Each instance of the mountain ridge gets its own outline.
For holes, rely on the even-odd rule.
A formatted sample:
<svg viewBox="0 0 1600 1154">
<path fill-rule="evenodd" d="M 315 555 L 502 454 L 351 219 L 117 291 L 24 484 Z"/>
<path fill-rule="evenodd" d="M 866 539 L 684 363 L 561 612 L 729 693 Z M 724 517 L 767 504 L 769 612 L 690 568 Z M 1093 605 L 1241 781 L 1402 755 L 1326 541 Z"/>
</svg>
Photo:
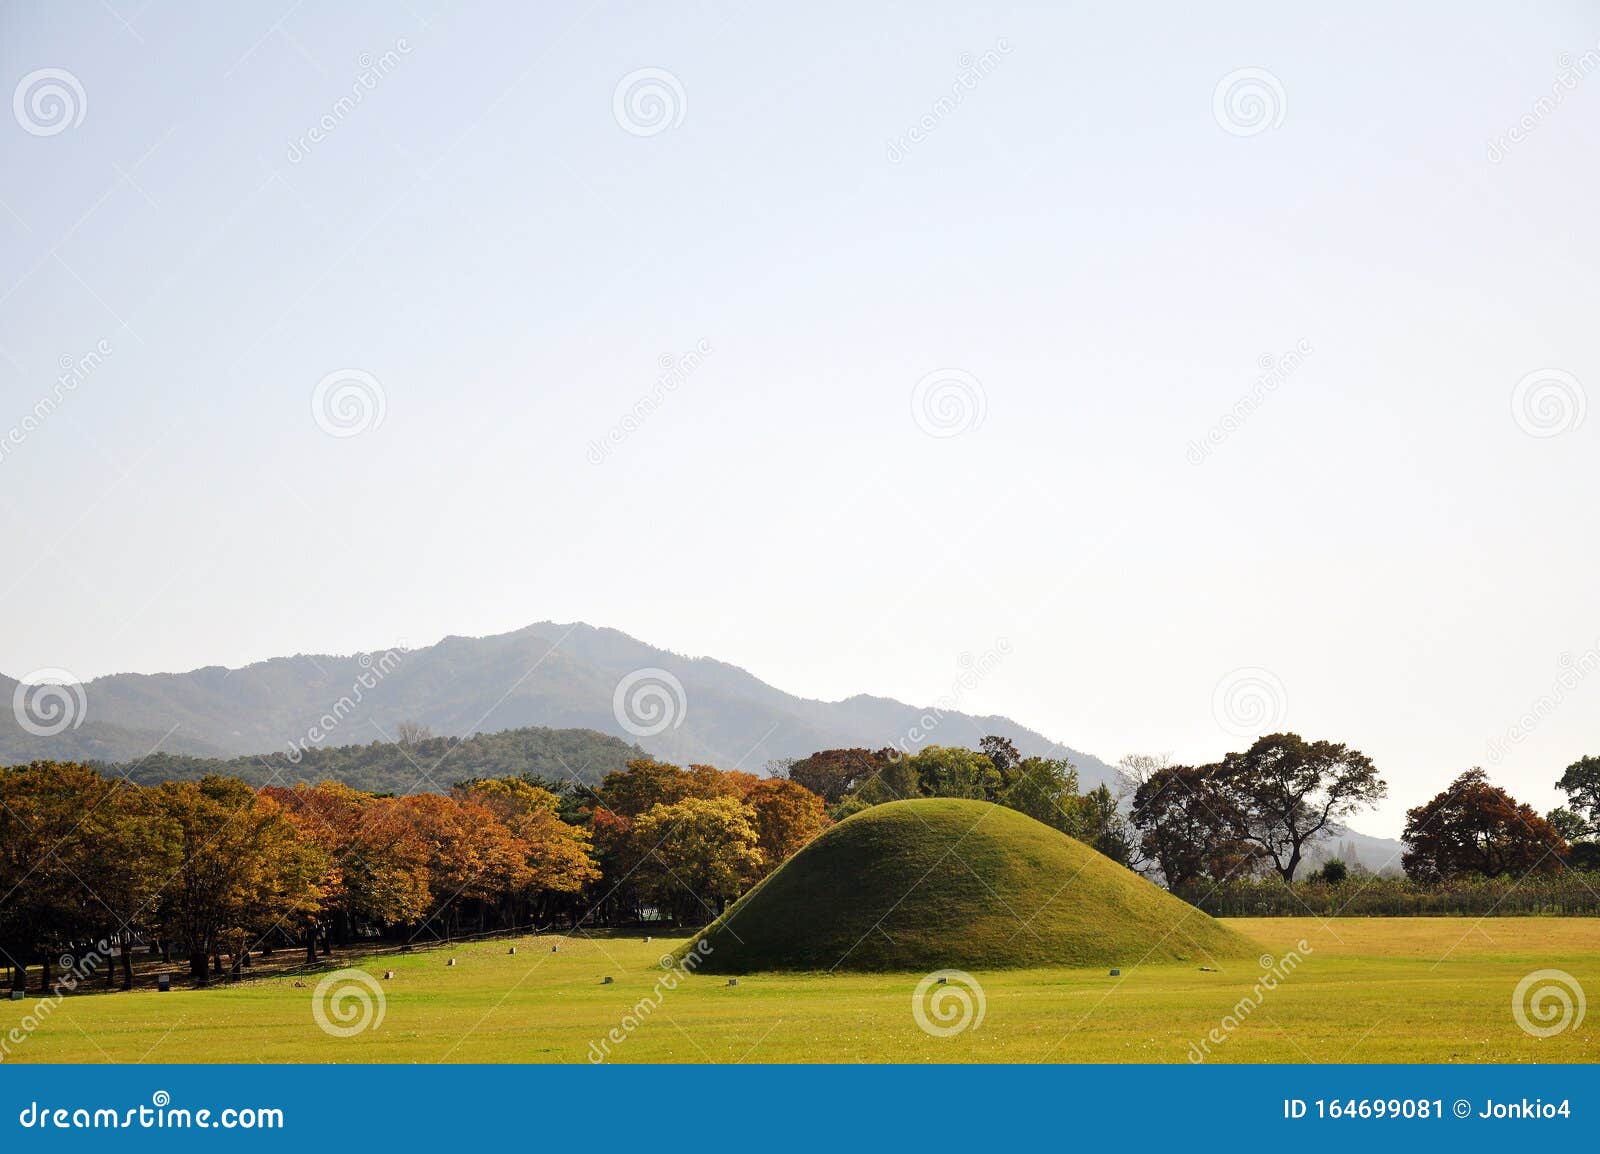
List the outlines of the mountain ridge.
<svg viewBox="0 0 1600 1154">
<path fill-rule="evenodd" d="M 917 706 L 863 692 L 832 702 L 792 695 L 725 661 L 655 647 L 618 630 L 576 622 L 540 621 L 506 633 L 475 637 L 450 634 L 430 646 L 341 655 L 304 653 L 261 660 L 235 669 L 210 664 L 179 673 L 111 673 L 82 684 L 77 715 L 57 731 L 42 736 L 21 726 L 18 710 L 0 712 L 0 765 L 48 757 L 124 764 L 158 752 L 220 758 L 394 740 L 401 722 L 418 723 L 445 737 L 528 728 L 586 729 L 628 741 L 665 760 L 759 771 L 769 763 L 837 746 L 921 748 L 930 744 L 973 746 L 991 732 L 1010 738 L 1025 755 L 1064 757 L 1077 766 L 1083 788 L 1120 782 L 1112 765 L 1001 715 L 975 715 L 939 705 Z M 671 711 L 659 729 L 648 712 L 625 727 L 624 715 L 636 704 Z M 1398 844 L 1352 835 L 1381 853 Z M 0 674 L 0 693 L 18 694 L 17 681 Z M 621 693 L 625 680 L 649 674 L 631 687 L 639 696 Z"/>
</svg>

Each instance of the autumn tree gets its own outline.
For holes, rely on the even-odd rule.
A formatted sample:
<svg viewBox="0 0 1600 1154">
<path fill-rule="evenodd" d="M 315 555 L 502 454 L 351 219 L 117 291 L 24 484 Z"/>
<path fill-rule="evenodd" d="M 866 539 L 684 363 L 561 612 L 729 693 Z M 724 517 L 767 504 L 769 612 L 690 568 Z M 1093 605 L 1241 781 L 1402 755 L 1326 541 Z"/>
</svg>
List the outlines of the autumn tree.
<svg viewBox="0 0 1600 1154">
<path fill-rule="evenodd" d="M 808 789 L 788 780 L 767 778 L 756 780 L 744 795 L 744 802 L 754 815 L 758 845 L 763 859 L 762 874 L 769 873 L 799 850 L 830 824 L 822 799 Z"/>
<path fill-rule="evenodd" d="M 184 942 L 192 974 L 203 986 L 209 978 L 208 957 L 224 952 L 239 953 L 239 943 L 286 923 L 297 924 L 322 903 L 327 872 L 326 854 L 302 838 L 279 804 L 236 779 L 208 776 L 196 782 L 168 782 L 158 788 L 157 801 L 175 831 L 181 866 L 163 892 L 163 913 L 168 929 Z"/>
<path fill-rule="evenodd" d="M 446 936 L 453 936 L 459 923 L 459 911 L 463 902 L 494 905 L 505 892 L 520 889 L 527 881 L 526 857 L 514 836 L 486 805 L 468 798 L 431 794 L 414 794 L 401 799 L 407 817 L 428 849 L 427 864 L 429 911 L 424 924 L 442 929 Z"/>
<path fill-rule="evenodd" d="M 0 771 L 0 947 L 11 962 L 14 988 L 24 988 L 27 964 L 42 959 L 41 990 L 51 988 L 51 959 L 71 942 L 121 932 L 129 920 L 146 916 L 151 895 L 144 878 L 128 877 L 128 871 L 144 871 L 158 880 L 163 859 L 140 849 L 146 831 L 132 821 L 139 790 L 121 779 L 111 781 L 82 764 L 41 761 Z"/>
<path fill-rule="evenodd" d="M 1409 810 L 1402 838 L 1407 845 L 1401 861 L 1407 876 L 1426 883 L 1469 874 L 1494 877 L 1560 870 L 1567 845 L 1556 830 L 1528 804 L 1518 802 L 1504 790 L 1490 783 L 1482 768 L 1473 768 L 1460 775 L 1448 788 L 1423 805 Z"/>
<path fill-rule="evenodd" d="M 1217 784 L 1231 796 L 1234 810 L 1245 817 L 1247 838 L 1287 883 L 1292 881 L 1305 852 L 1312 843 L 1337 828 L 1339 819 L 1375 804 L 1387 794 L 1387 787 L 1369 758 L 1343 744 L 1321 741 L 1309 742 L 1292 732 L 1263 736 L 1244 752 L 1227 754 L 1214 776 Z"/>
<path fill-rule="evenodd" d="M 889 749 L 873 751 L 861 748 L 821 750 L 788 765 L 788 777 L 822 798 L 828 807 L 835 806 L 849 794 L 853 794 L 897 756 L 897 752 Z"/>
<path fill-rule="evenodd" d="M 1235 797 L 1218 783 L 1218 767 L 1169 765 L 1154 769 L 1134 792 L 1130 819 L 1140 835 L 1140 849 L 1145 858 L 1157 866 L 1169 887 L 1177 888 L 1207 877 L 1221 881 L 1249 867 L 1258 852 L 1247 840 L 1248 827 L 1245 815 L 1236 808 Z"/>
<path fill-rule="evenodd" d="M 606 775 L 597 792 L 601 803 L 612 812 L 631 818 L 636 817 L 657 805 L 670 805 L 697 794 L 695 777 L 678 766 L 646 757 L 629 761 L 625 770 Z"/>
<path fill-rule="evenodd" d="M 600 876 L 592 858 L 592 836 L 589 831 L 566 823 L 560 816 L 560 799 L 548 790 L 521 778 L 479 780 L 457 787 L 457 795 L 481 804 L 494 814 L 515 840 L 524 866 L 518 875 L 521 898 L 538 913 L 547 912 L 541 907 L 550 895 L 573 895 Z"/>
<path fill-rule="evenodd" d="M 763 862 L 756 825 L 748 808 L 732 797 L 690 798 L 668 805 L 657 805 L 635 820 L 633 835 L 637 842 L 651 847 L 638 868 L 650 895 L 682 925 L 714 919 L 760 872 Z"/>
<path fill-rule="evenodd" d="M 320 848 L 325 865 L 319 885 L 325 895 L 321 906 L 304 911 L 301 928 L 308 963 L 316 960 L 319 933 L 326 949 L 332 936 L 348 942 L 359 923 L 400 924 L 419 920 L 428 909 L 428 848 L 397 799 L 376 797 L 333 781 L 314 786 L 264 787 L 261 793 L 281 806 L 302 839 Z"/>
</svg>

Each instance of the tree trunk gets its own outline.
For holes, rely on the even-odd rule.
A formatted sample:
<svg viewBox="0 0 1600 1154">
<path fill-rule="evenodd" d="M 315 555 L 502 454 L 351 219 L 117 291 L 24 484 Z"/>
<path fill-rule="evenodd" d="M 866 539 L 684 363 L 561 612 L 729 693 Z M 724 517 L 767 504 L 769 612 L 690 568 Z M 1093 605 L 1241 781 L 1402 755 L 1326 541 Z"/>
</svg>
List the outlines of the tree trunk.
<svg viewBox="0 0 1600 1154">
<path fill-rule="evenodd" d="M 132 953 L 133 944 L 130 937 L 125 937 L 121 954 L 122 986 L 123 990 L 131 990 L 133 986 Z"/>
<path fill-rule="evenodd" d="M 209 984 L 209 970 L 207 954 L 203 948 L 199 949 L 191 949 L 189 960 L 190 975 L 203 987 Z"/>
</svg>

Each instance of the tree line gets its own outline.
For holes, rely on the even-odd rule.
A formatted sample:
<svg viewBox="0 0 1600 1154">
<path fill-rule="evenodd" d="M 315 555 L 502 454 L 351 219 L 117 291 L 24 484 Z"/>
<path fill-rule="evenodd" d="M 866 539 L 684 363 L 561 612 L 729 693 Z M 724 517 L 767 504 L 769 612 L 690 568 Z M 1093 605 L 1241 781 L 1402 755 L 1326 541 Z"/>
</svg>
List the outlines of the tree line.
<svg viewBox="0 0 1600 1154">
<path fill-rule="evenodd" d="M 529 776 L 475 778 L 441 793 L 379 795 L 334 782 L 258 787 L 219 774 L 146 786 L 78 763 L 41 762 L 0 770 L 0 958 L 10 967 L 13 988 L 25 988 L 27 968 L 41 966 L 41 988 L 48 989 L 57 955 L 119 954 L 123 987 L 132 988 L 134 947 L 185 960 L 196 984 L 238 975 L 254 955 L 303 948 L 308 963 L 356 940 L 423 941 L 556 923 L 615 923 L 655 915 L 682 923 L 706 921 L 829 824 L 820 799 L 795 783 L 701 766 L 678 767 L 639 757 L 595 786 Z M 108 987 L 118 967 L 101 957 Z"/>
<path fill-rule="evenodd" d="M 1265 875 L 1292 886 L 1311 846 L 1342 831 L 1342 819 L 1386 797 L 1387 787 L 1368 757 L 1346 745 L 1287 734 L 1265 735 L 1246 750 L 1202 766 L 1173 765 L 1143 756 L 1123 760 L 1132 782 L 1130 820 L 1139 832 L 1138 851 L 1144 867 L 1187 896 L 1238 882 L 1255 882 Z M 1468 769 L 1428 802 L 1407 811 L 1400 865 L 1413 886 L 1439 886 L 1473 878 L 1496 879 L 1600 870 L 1600 758 L 1586 757 L 1571 765 L 1556 784 L 1569 801 L 1544 816 L 1491 782 L 1482 768 Z M 1335 884 L 1344 881 L 1349 867 L 1338 860 L 1328 863 L 1317 880 Z"/>
<path fill-rule="evenodd" d="M 196 984 L 236 974 L 258 954 L 301 949 L 308 963 L 356 940 L 407 943 L 545 925 L 619 925 L 654 919 L 688 926 L 707 922 L 831 824 L 869 806 L 915 797 L 960 797 L 1009 806 L 1052 826 L 1215 912 L 1260 912 L 1292 895 L 1296 913 L 1334 901 L 1351 871 L 1331 861 L 1309 880 L 1299 875 L 1311 848 L 1342 832 L 1341 820 L 1384 797 L 1387 788 L 1368 757 L 1342 744 L 1274 733 L 1210 766 L 1171 765 L 1159 758 L 1125 758 L 1126 787 L 1081 790 L 1077 772 L 1067 760 L 1023 756 L 1006 737 L 986 736 L 977 749 L 930 746 L 917 751 L 832 749 L 775 765 L 769 776 L 635 757 L 594 784 L 530 774 L 472 777 L 442 793 L 380 794 L 333 782 L 254 786 L 224 774 L 148 785 L 77 763 L 40 762 L 0 770 L 0 954 L 17 989 L 35 965 L 48 989 L 53 957 L 99 949 L 118 955 L 123 987 L 131 987 L 134 947 L 185 960 Z M 1543 817 L 1471 769 L 1407 817 L 1404 890 L 1389 882 L 1366 902 L 1394 902 L 1394 912 L 1430 912 L 1441 894 L 1506 894 L 1531 876 L 1564 903 L 1555 875 L 1600 867 L 1600 758 L 1585 757 L 1558 781 L 1569 803 Z M 115 967 L 105 958 L 105 984 L 115 984 Z"/>
</svg>

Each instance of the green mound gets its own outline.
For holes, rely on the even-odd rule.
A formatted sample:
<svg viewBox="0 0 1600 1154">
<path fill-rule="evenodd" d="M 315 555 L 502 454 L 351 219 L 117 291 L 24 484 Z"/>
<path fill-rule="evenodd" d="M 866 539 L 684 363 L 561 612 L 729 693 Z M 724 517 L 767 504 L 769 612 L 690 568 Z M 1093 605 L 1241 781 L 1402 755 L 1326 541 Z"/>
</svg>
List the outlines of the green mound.
<svg viewBox="0 0 1600 1154">
<path fill-rule="evenodd" d="M 720 974 L 771 970 L 881 970 L 990 969 L 1041 966 L 1115 966 L 1184 961 L 1202 964 L 1259 953 L 1248 940 L 1089 847 L 1023 814 L 988 803 L 947 798 L 895 802 L 864 810 L 829 830 L 730 907 L 701 935 L 710 948 L 697 969 Z"/>
</svg>

